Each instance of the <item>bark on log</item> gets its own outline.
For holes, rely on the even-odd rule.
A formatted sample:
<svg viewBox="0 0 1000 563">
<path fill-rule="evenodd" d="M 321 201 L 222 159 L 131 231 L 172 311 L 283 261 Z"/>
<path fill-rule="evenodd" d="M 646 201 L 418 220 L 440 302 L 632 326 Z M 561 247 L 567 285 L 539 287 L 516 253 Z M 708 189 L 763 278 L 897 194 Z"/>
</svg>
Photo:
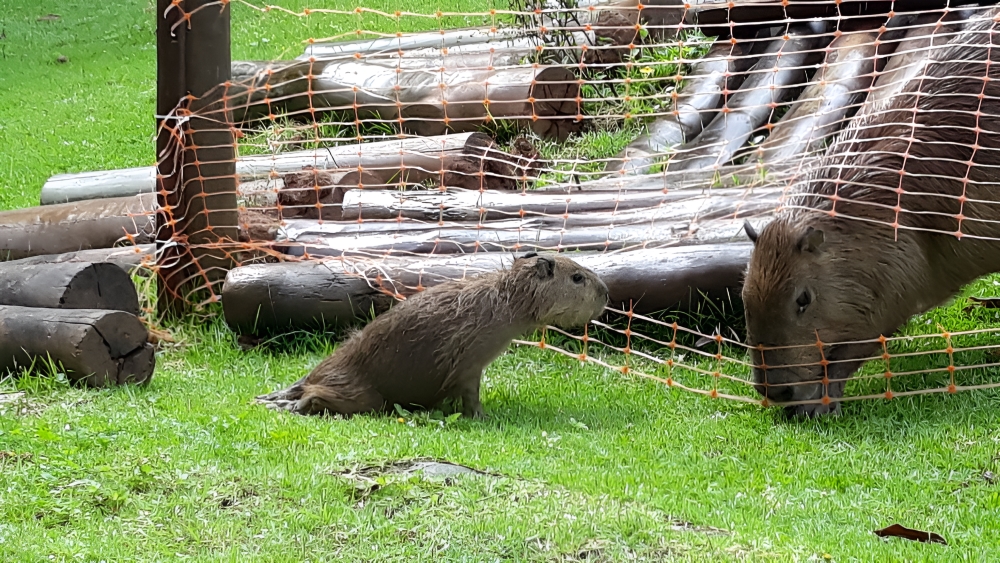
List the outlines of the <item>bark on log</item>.
<svg viewBox="0 0 1000 563">
<path fill-rule="evenodd" d="M 289 116 L 307 115 L 314 120 L 319 113 L 347 111 L 352 118 L 397 124 L 404 130 L 425 136 L 472 131 L 492 120 L 510 120 L 542 136 L 562 140 L 582 126 L 581 108 L 575 100 L 581 91 L 573 72 L 558 66 L 498 68 L 446 68 L 437 60 L 411 60 L 409 65 L 401 65 L 403 59 L 373 61 L 283 61 L 267 65 L 251 78 L 239 82 L 230 89 L 231 108 L 236 122 L 254 121 L 279 113 Z"/>
<path fill-rule="evenodd" d="M 260 334 L 287 329 L 333 328 L 345 325 L 372 314 L 384 312 L 394 301 L 393 297 L 371 287 L 363 276 L 337 275 L 327 262 L 308 261 L 297 263 L 258 264 L 239 267 L 230 271 L 221 292 L 225 319 L 234 331 L 244 334 Z"/>
<path fill-rule="evenodd" d="M 96 248 L 111 248 L 117 243 L 129 240 L 134 244 L 152 243 L 154 231 L 153 216 L 156 201 L 155 194 L 143 194 L 136 196 L 70 203 L 0 212 L 0 259 L 11 260 L 40 255 L 56 254 Z"/>
<path fill-rule="evenodd" d="M 342 221 L 407 218 L 440 224 L 453 221 L 489 221 L 539 216 L 546 216 L 559 224 L 571 224 L 583 214 L 606 211 L 610 218 L 607 224 L 616 223 L 614 216 L 624 217 L 629 210 L 646 213 L 650 217 L 670 211 L 688 212 L 680 209 L 692 201 L 709 202 L 711 208 L 728 209 L 736 202 L 747 199 L 756 200 L 765 194 L 775 199 L 780 193 L 780 188 L 757 189 L 751 196 L 745 188 L 714 189 L 709 193 L 698 194 L 691 190 L 652 191 L 644 190 L 624 193 L 615 190 L 578 192 L 569 194 L 524 192 L 514 193 L 510 192 L 454 190 L 443 193 L 437 190 L 396 192 L 360 190 L 351 190 L 344 195 Z"/>
<path fill-rule="evenodd" d="M 0 266 L 0 305 L 65 309 L 101 309 L 121 311 L 135 315 L 139 315 L 139 304 L 137 291 L 129 275 L 118 266 L 110 263 L 48 263 L 32 265 L 25 265 L 3 262 Z"/>
<path fill-rule="evenodd" d="M 439 253 L 449 252 L 458 244 L 491 248 L 493 244 L 530 245 L 545 243 L 548 237 L 561 241 L 590 239 L 603 244 L 616 238 L 615 244 L 682 245 L 741 240 L 742 219 L 748 219 L 760 229 L 768 222 L 782 195 L 784 187 L 755 189 L 751 194 L 741 189 L 713 191 L 709 193 L 679 192 L 668 206 L 606 212 L 530 216 L 520 219 L 495 220 L 483 223 L 398 221 L 394 220 L 333 221 L 288 220 L 282 229 L 282 241 L 272 245 L 277 249 L 299 257 L 306 253 L 324 255 L 367 255 L 384 253 L 387 247 L 401 254 L 437 248 Z"/>
<path fill-rule="evenodd" d="M 830 44 L 825 64 L 819 69 L 811 84 L 805 89 L 788 113 L 776 124 L 767 140 L 754 151 L 755 157 L 769 164 L 804 156 L 822 150 L 826 139 L 844 125 L 847 114 L 861 102 L 871 87 L 875 77 L 877 31 L 841 35 Z"/>
<path fill-rule="evenodd" d="M 859 16 L 871 16 L 872 21 L 885 20 L 888 13 L 918 13 L 975 4 L 991 5 L 997 2 L 974 0 L 908 0 L 904 2 L 889 0 L 842 0 L 835 2 L 824 0 L 795 0 L 788 2 L 777 0 L 738 0 L 732 7 L 727 0 L 697 0 L 686 15 L 686 23 L 698 27 L 706 36 L 721 36 L 728 37 L 731 30 L 750 30 L 763 26 L 781 25 L 788 20 L 802 20 L 816 18 L 833 19 L 839 16 L 846 21 L 860 20 Z"/>
<path fill-rule="evenodd" d="M 14 373 L 33 366 L 37 369 L 50 360 L 62 366 L 70 380 L 94 387 L 131 383 L 141 384 L 149 381 L 155 368 L 154 348 L 149 344 L 147 331 L 137 317 L 121 311 L 78 309 L 54 309 L 8 306 L 0 306 L 0 373 Z"/>
<path fill-rule="evenodd" d="M 395 54 L 401 51 L 411 51 L 438 52 L 442 49 L 454 50 L 463 47 L 515 40 L 524 37 L 524 31 L 516 28 L 499 28 L 494 32 L 489 28 L 452 29 L 444 32 L 413 33 L 401 36 L 351 41 L 314 43 L 306 47 L 305 52 L 296 59 L 306 61 L 312 57 L 318 59 L 353 58 L 359 55 L 365 56 Z M 238 70 L 243 73 L 242 67 L 238 67 L 242 62 L 233 62 L 233 79 L 239 80 Z"/>
<path fill-rule="evenodd" d="M 600 213 L 571 215 L 564 219 L 557 217 L 540 217 L 484 223 L 449 223 L 442 227 L 420 230 L 412 229 L 345 236 L 343 232 L 327 233 L 327 223 L 296 221 L 285 226 L 286 239 L 274 244 L 274 248 L 292 256 L 408 256 L 416 254 L 442 254 L 496 252 L 620 250 L 729 242 L 742 239 L 743 219 L 751 219 L 760 226 L 768 221 L 776 208 L 781 190 L 717 202 L 714 197 L 695 198 L 659 209 L 617 213 Z"/>
<path fill-rule="evenodd" d="M 0 263 L 0 268 L 11 266 L 21 266 L 45 264 L 70 264 L 104 262 L 115 264 L 127 273 L 142 272 L 155 263 L 154 256 L 155 245 L 151 244 L 84 250 L 59 254 L 45 255 L 39 255 Z"/>
<path fill-rule="evenodd" d="M 469 178 L 469 169 L 482 170 L 498 190 L 515 186 L 515 180 L 532 179 L 538 174 L 539 163 L 534 160 L 496 150 L 494 143 L 488 135 L 481 133 L 462 133 L 428 138 L 411 138 L 356 144 L 348 144 L 320 149 L 240 157 L 237 161 L 237 174 L 244 184 L 277 177 L 311 168 L 340 173 L 354 172 L 360 169 L 387 184 L 415 184 L 442 176 L 442 171 L 446 172 L 447 185 L 481 187 L 477 176 L 474 181 Z M 135 195 L 155 192 L 156 167 L 57 175 L 50 178 L 42 188 L 41 205 L 117 196 Z"/>
<path fill-rule="evenodd" d="M 373 314 L 383 313 L 394 302 L 393 295 L 407 296 L 442 282 L 509 266 L 511 254 L 478 253 L 457 257 L 390 258 L 377 260 L 354 259 L 294 262 L 245 266 L 231 271 L 223 288 L 223 306 L 227 323 L 235 332 L 257 334 L 279 331 L 350 325 Z M 627 308 L 631 302 L 637 313 L 649 313 L 677 307 L 692 308 L 701 300 L 699 292 L 717 298 L 739 290 L 752 245 L 746 242 L 612 253 L 572 254 L 572 259 L 596 272 L 610 288 L 610 307 Z"/>
<path fill-rule="evenodd" d="M 793 24 L 788 31 L 788 39 L 774 40 L 769 46 L 766 53 L 751 69 L 740 90 L 732 96 L 728 102 L 729 111 L 719 113 L 692 142 L 678 148 L 668 166 L 668 171 L 705 169 L 714 166 L 722 166 L 729 162 L 756 129 L 764 125 L 771 116 L 776 104 L 781 103 L 790 96 L 795 87 L 805 85 L 808 81 L 806 71 L 821 54 L 821 50 L 831 38 L 824 34 L 828 22 L 813 22 L 806 24 Z"/>
<path fill-rule="evenodd" d="M 728 243 L 745 239 L 742 229 L 745 218 L 735 220 L 722 220 L 682 221 L 653 227 L 633 224 L 613 227 L 578 227 L 568 233 L 557 227 L 547 228 L 533 227 L 519 234 L 516 224 L 495 224 L 486 232 L 456 226 L 442 231 L 407 233 L 403 235 L 371 235 L 353 238 L 315 236 L 303 242 L 274 243 L 274 248 L 292 257 L 410 257 L 429 254 L 440 255 L 517 252 L 543 252 L 630 251 L 638 249 L 663 249 L 676 247 Z M 747 213 L 756 228 L 761 228 L 770 221 L 770 216 L 760 217 Z"/>
<path fill-rule="evenodd" d="M 722 103 L 724 90 L 736 90 L 743 77 L 743 73 L 750 66 L 752 59 L 747 56 L 742 46 L 728 41 L 720 41 L 715 43 L 703 59 L 693 65 L 688 80 L 677 92 L 678 97 L 673 112 L 657 118 L 647 125 L 647 130 L 633 141 L 613 160 L 605 168 L 605 172 L 619 172 L 623 174 L 645 174 L 665 152 L 675 146 L 690 141 L 702 131 L 704 124 L 712 118 L 712 111 Z"/>
<path fill-rule="evenodd" d="M 900 92 L 909 81 L 923 73 L 932 49 L 945 44 L 964 28 L 968 20 L 975 13 L 970 10 L 952 10 L 945 12 L 935 12 L 921 15 L 909 26 L 904 39 L 898 43 L 893 55 L 879 74 L 866 100 L 853 119 L 857 120 L 869 117 L 886 105 L 889 100 Z"/>
<path fill-rule="evenodd" d="M 531 193 L 555 193 L 570 194 L 593 191 L 599 192 L 616 191 L 623 193 L 636 193 L 646 191 L 659 191 L 731 188 L 751 188 L 782 185 L 802 175 L 807 166 L 800 162 L 794 167 L 781 163 L 766 166 L 757 162 L 746 163 L 722 166 L 718 169 L 667 171 L 661 173 L 630 176 L 613 175 L 581 183 L 559 183 L 533 189 Z"/>
</svg>

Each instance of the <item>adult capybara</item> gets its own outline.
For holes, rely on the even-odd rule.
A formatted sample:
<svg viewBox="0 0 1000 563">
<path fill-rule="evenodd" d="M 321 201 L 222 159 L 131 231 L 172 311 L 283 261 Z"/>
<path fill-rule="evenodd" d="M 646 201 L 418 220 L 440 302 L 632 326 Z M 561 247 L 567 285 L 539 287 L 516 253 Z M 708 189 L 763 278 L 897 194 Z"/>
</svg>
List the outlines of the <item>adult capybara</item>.
<svg viewBox="0 0 1000 563">
<path fill-rule="evenodd" d="M 396 403 L 407 408 L 430 408 L 449 398 L 461 398 L 463 416 L 483 417 L 479 385 L 484 369 L 507 348 L 515 337 L 549 324 L 570 328 L 583 326 L 601 314 L 608 300 L 608 288 L 596 274 L 565 257 L 530 254 L 514 260 L 512 268 L 438 285 L 408 298 L 354 334 L 308 375 L 285 390 L 257 398 L 272 408 L 286 409 L 301 414 L 339 413 L 344 415 L 391 410 Z"/>
<path fill-rule="evenodd" d="M 939 305 L 976 278 L 1000 270 L 1000 178 L 1000 42 L 993 8 L 963 24 L 959 33 L 933 50 L 922 72 L 916 72 L 895 96 L 866 107 L 828 150 L 820 164 L 775 219 L 757 234 L 747 225 L 747 233 L 755 243 L 743 287 L 749 344 L 765 348 L 753 352 L 755 388 L 770 402 L 791 403 L 785 409 L 794 415 L 814 415 L 838 411 L 846 380 L 869 358 L 881 356 L 880 335 L 889 336 L 912 316 Z"/>
</svg>

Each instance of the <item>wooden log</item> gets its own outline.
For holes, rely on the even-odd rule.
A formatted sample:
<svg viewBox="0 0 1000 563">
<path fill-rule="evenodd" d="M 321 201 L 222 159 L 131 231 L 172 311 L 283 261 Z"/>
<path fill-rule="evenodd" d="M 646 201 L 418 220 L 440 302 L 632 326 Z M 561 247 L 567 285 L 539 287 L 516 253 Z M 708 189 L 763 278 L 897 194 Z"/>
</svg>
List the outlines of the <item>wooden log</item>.
<svg viewBox="0 0 1000 563">
<path fill-rule="evenodd" d="M 344 174 L 361 170 L 383 183 L 400 184 L 414 184 L 445 175 L 449 186 L 472 186 L 473 182 L 465 177 L 469 168 L 482 169 L 492 184 L 504 189 L 516 183 L 509 178 L 532 179 L 538 172 L 536 162 L 497 150 L 492 139 L 484 133 L 462 133 L 426 138 L 408 138 L 366 143 L 345 144 L 328 148 L 241 157 L 237 159 L 237 174 L 243 184 L 270 179 L 312 168 Z M 119 170 L 57 175 L 50 178 L 42 188 L 41 203 L 46 205 L 122 195 L 135 195 L 155 192 L 156 167 Z M 481 183 L 477 176 L 474 185 L 477 190 Z"/>
<path fill-rule="evenodd" d="M 226 321 L 237 333 L 262 334 L 284 329 L 306 328 L 310 329 L 339 327 L 371 314 L 386 311 L 394 300 L 392 296 L 375 289 L 362 276 L 337 276 L 341 264 L 336 264 L 337 270 L 333 270 L 328 262 L 308 261 L 299 263 L 257 264 L 243 266 L 230 271 L 222 290 L 222 302 Z"/>
<path fill-rule="evenodd" d="M 575 10 L 557 2 L 544 2 L 539 14 L 533 14 L 523 25 L 515 27 L 457 29 L 449 31 L 406 34 L 400 36 L 350 41 L 316 43 L 309 45 L 297 60 L 358 58 L 367 60 L 376 57 L 426 58 L 441 57 L 446 68 L 462 63 L 462 58 L 492 52 L 499 61 L 492 66 L 515 64 L 522 58 L 540 50 L 558 51 L 557 59 L 565 63 L 579 63 L 582 55 L 584 64 L 618 62 L 628 46 L 641 40 L 636 31 L 636 25 L 641 24 L 655 40 L 661 41 L 676 35 L 685 12 L 682 0 L 654 0 L 641 3 L 637 0 L 621 0 L 610 2 L 599 0 L 583 0 L 575 3 Z M 585 44 L 588 50 L 580 49 Z"/>
<path fill-rule="evenodd" d="M 621 250 L 729 242 L 743 239 L 742 228 L 744 218 L 766 223 L 778 205 L 781 189 L 767 193 L 732 199 L 711 197 L 695 198 L 658 209 L 616 213 L 584 213 L 562 217 L 535 217 L 483 223 L 448 223 L 438 227 L 352 234 L 343 232 L 338 225 L 308 221 L 290 221 L 284 228 L 285 238 L 273 247 L 292 256 L 408 256 L 416 254 L 445 254 L 491 252 Z M 332 233 L 325 230 L 332 227 L 338 231 Z"/>
<path fill-rule="evenodd" d="M 576 227 L 571 231 L 554 227 L 533 227 L 520 232 L 514 224 L 497 224 L 485 231 L 456 226 L 442 231 L 407 232 L 403 235 L 370 235 L 353 238 L 315 236 L 302 242 L 280 242 L 273 245 L 274 249 L 293 257 L 305 258 L 380 257 L 411 257 L 419 255 L 449 255 L 478 253 L 545 252 L 630 251 L 638 249 L 657 249 L 737 242 L 746 239 L 742 229 L 745 220 L 751 221 L 755 228 L 763 228 L 770 220 L 770 216 L 760 217 L 748 212 L 749 219 L 690 220 L 655 226 L 632 224 L 610 227 Z"/>
<path fill-rule="evenodd" d="M 127 273 L 145 273 L 155 262 L 153 254 L 155 244 L 143 244 L 143 245 L 93 249 L 50 255 L 39 255 L 0 263 L 0 268 L 11 266 L 20 266 L 44 264 L 70 264 L 104 262 L 115 264 Z"/>
<path fill-rule="evenodd" d="M 725 165 L 716 169 L 667 171 L 650 174 L 624 176 L 616 174 L 580 183 L 570 182 L 555 183 L 533 189 L 531 193 L 554 193 L 569 194 L 593 191 L 597 192 L 618 191 L 622 193 L 634 193 L 649 191 L 699 190 L 725 188 L 753 188 L 765 186 L 774 186 L 786 184 L 803 175 L 808 163 L 798 163 L 793 167 L 785 163 L 774 163 L 766 165 L 759 162 L 746 162 L 748 163 Z"/>
<path fill-rule="evenodd" d="M 605 167 L 605 172 L 618 172 L 622 174 L 646 174 L 657 162 L 658 158 L 671 148 L 691 140 L 702 131 L 704 123 L 711 118 L 711 112 L 723 101 L 723 91 L 737 88 L 752 59 L 746 55 L 742 46 L 728 41 L 717 41 L 703 58 L 692 66 L 687 82 L 679 88 L 677 101 L 672 112 L 657 118 L 647 126 L 646 131 L 629 144 L 620 154 Z"/>
<path fill-rule="evenodd" d="M 137 291 L 129 275 L 118 266 L 110 263 L 47 263 L 26 265 L 4 262 L 0 264 L 0 305 L 70 309 L 102 309 L 123 311 L 135 315 L 139 315 L 139 304 Z"/>
<path fill-rule="evenodd" d="M 517 39 L 524 34 L 523 30 L 512 28 L 499 28 L 495 29 L 485 28 L 456 29 L 439 32 L 405 34 L 398 37 L 389 37 L 338 42 L 321 42 L 308 45 L 298 60 L 346 58 L 353 58 L 360 55 L 364 56 L 394 54 L 400 51 L 427 51 L 445 49 L 451 51 L 457 48 L 490 43 L 494 44 Z M 234 62 L 233 78 L 238 80 L 242 72 L 236 71 L 238 62 Z"/>
<path fill-rule="evenodd" d="M 512 255 L 499 253 L 478 253 L 462 256 L 309 261 L 243 266 L 230 272 L 223 290 L 223 306 L 227 323 L 235 332 L 257 334 L 281 331 L 350 325 L 389 308 L 395 295 L 406 296 L 439 283 L 509 266 Z M 580 264 L 595 271 L 609 286 L 611 307 L 620 308 L 633 304 L 637 313 L 649 313 L 677 307 L 684 309 L 693 307 L 700 301 L 701 293 L 716 298 L 738 292 L 752 246 L 745 241 L 730 244 L 706 245 L 613 253 L 575 253 L 570 256 Z"/>
<path fill-rule="evenodd" d="M 40 196 L 40 205 L 48 205 L 93 199 L 126 197 L 155 192 L 156 174 L 154 166 L 105 171 L 93 171 L 78 173 L 57 174 L 50 177 L 43 185 Z"/>
<path fill-rule="evenodd" d="M 643 245 L 654 246 L 700 244 L 742 240 L 742 219 L 747 218 L 759 229 L 768 222 L 784 191 L 781 186 L 753 189 L 714 190 L 706 193 L 682 192 L 668 206 L 585 213 L 542 215 L 527 215 L 523 218 L 464 223 L 460 221 L 428 222 L 369 219 L 361 221 L 343 221 L 287 220 L 282 228 L 281 240 L 271 247 L 294 256 L 313 255 L 367 255 L 385 253 L 405 255 L 411 252 L 432 251 L 447 253 L 469 247 L 473 249 L 495 249 L 494 245 L 522 247 L 585 241 L 618 247 Z"/>
<path fill-rule="evenodd" d="M 654 214 L 674 210 L 685 214 L 684 203 L 711 201 L 718 209 L 729 209 L 733 202 L 741 201 L 749 195 L 746 188 L 723 188 L 700 194 L 692 190 L 668 190 L 664 191 L 640 190 L 623 193 L 617 190 L 580 192 L 567 194 L 544 192 L 540 193 L 456 190 L 413 190 L 402 192 L 392 192 L 376 190 L 350 190 L 344 195 L 342 221 L 407 218 L 438 223 L 469 221 L 489 221 L 534 216 L 548 216 L 563 224 L 586 213 L 599 212 L 621 213 L 630 210 L 642 211 Z M 751 199 L 766 195 L 780 195 L 781 188 L 756 189 Z"/>
<path fill-rule="evenodd" d="M 727 104 L 729 111 L 719 113 L 692 142 L 678 148 L 668 164 L 668 171 L 704 169 L 727 164 L 755 131 L 769 120 L 777 104 L 781 103 L 791 95 L 795 87 L 808 83 L 807 71 L 820 54 L 820 50 L 831 38 L 825 35 L 826 22 L 813 22 L 806 24 L 794 24 L 789 27 L 786 39 L 773 40 L 765 53 L 749 72 L 740 90 L 731 97 Z"/>
<path fill-rule="evenodd" d="M 766 163 L 779 162 L 822 150 L 826 139 L 844 125 L 847 114 L 863 100 L 874 81 L 878 32 L 862 32 L 843 35 L 834 40 L 829 47 L 826 60 L 811 83 L 788 112 L 774 127 L 767 140 L 754 151 L 754 155 Z"/>
<path fill-rule="evenodd" d="M 423 65 L 413 60 L 414 68 L 403 68 L 398 61 L 325 60 L 321 61 L 284 61 L 269 65 L 250 79 L 239 82 L 229 89 L 234 118 L 242 123 L 281 114 L 291 117 L 302 115 L 314 119 L 322 113 L 345 111 L 354 119 L 375 120 L 400 126 L 403 130 L 424 136 L 473 131 L 490 121 L 511 121 L 541 136 L 562 140 L 582 126 L 581 107 L 575 100 L 580 92 L 580 85 L 572 72 L 560 66 L 524 66 L 508 68 L 444 68 L 434 59 Z"/>
<path fill-rule="evenodd" d="M 50 360 L 65 370 L 69 380 L 93 387 L 101 387 L 129 383 L 142 384 L 148 382 L 155 368 L 155 357 L 152 345 L 148 344 L 148 332 L 136 316 L 120 311 L 77 309 L 55 309 L 11 306 L 0 306 L 0 373 L 14 373 L 32 366 L 37 369 Z"/>
<path fill-rule="evenodd" d="M 816 18 L 829 19 L 840 18 L 847 21 L 866 19 L 861 16 L 868 16 L 874 21 L 885 20 L 888 14 L 920 13 L 976 4 L 993 5 L 994 1 L 964 0 L 908 0 L 904 2 L 889 0 L 841 0 L 834 2 L 826 0 L 793 0 L 786 2 L 779 0 L 739 0 L 731 4 L 728 0 L 696 0 L 686 15 L 686 23 L 699 28 L 705 35 L 728 37 L 733 30 L 749 31 L 762 26 L 780 25 L 789 20 L 804 20 Z"/>
<path fill-rule="evenodd" d="M 915 15 L 907 14 L 892 17 L 880 30 L 855 32 L 838 37 L 827 47 L 827 58 L 810 85 L 806 88 L 793 107 L 774 127 L 768 138 L 755 152 L 756 157 L 768 165 L 822 151 L 828 138 L 848 123 L 847 116 L 859 107 L 873 88 L 878 75 L 901 42 L 916 27 L 923 28 L 936 18 L 933 14 Z"/>
<path fill-rule="evenodd" d="M 140 244 L 152 242 L 154 233 L 153 215 L 156 205 L 155 193 L 136 196 L 78 202 L 0 212 L 0 259 L 10 260 L 41 255 L 57 254 L 95 248 L 110 248 L 121 242 Z"/>
<path fill-rule="evenodd" d="M 951 10 L 922 14 L 915 19 L 911 25 L 903 28 L 907 30 L 903 40 L 899 42 L 893 54 L 879 74 L 864 103 L 853 119 L 858 120 L 871 116 L 888 106 L 889 100 L 901 92 L 907 83 L 924 72 L 930 54 L 934 48 L 945 44 L 954 38 L 965 26 L 967 22 L 974 14 L 974 10 Z"/>
</svg>

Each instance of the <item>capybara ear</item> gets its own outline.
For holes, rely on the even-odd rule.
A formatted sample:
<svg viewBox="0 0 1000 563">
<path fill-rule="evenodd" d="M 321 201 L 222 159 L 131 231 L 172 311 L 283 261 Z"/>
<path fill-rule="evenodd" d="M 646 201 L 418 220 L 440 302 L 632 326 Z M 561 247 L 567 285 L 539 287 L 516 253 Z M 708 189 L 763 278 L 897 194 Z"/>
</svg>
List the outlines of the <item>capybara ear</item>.
<svg viewBox="0 0 1000 563">
<path fill-rule="evenodd" d="M 554 275 L 555 262 L 553 258 L 538 256 L 535 264 L 537 276 L 541 279 L 552 278 Z"/>
<path fill-rule="evenodd" d="M 536 252 L 529 252 L 520 257 L 522 259 L 527 259 L 538 256 Z"/>
<path fill-rule="evenodd" d="M 823 230 L 814 229 L 810 225 L 800 239 L 798 245 L 800 250 L 804 252 L 817 252 L 825 242 L 825 236 Z"/>
<path fill-rule="evenodd" d="M 758 234 L 749 221 L 750 220 L 745 220 L 743 226 L 744 230 L 751 241 L 752 241 L 755 245 L 758 239 Z"/>
</svg>

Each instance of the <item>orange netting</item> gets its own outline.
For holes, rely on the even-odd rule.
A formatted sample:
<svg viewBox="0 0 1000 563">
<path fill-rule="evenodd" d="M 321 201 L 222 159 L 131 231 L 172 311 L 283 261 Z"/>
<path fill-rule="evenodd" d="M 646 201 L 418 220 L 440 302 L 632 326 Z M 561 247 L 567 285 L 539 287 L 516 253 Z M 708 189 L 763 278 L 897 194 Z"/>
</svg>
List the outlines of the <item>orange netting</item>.
<svg viewBox="0 0 1000 563">
<path fill-rule="evenodd" d="M 515 253 L 534 251 L 564 252 L 603 277 L 612 291 L 608 315 L 581 335 L 551 327 L 532 345 L 713 397 L 823 411 L 838 401 L 995 387 L 1000 357 L 989 314 L 965 328 L 907 325 L 905 336 L 888 337 L 912 315 L 924 312 L 995 267 L 992 253 L 1000 234 L 994 191 L 1000 132 L 994 53 L 997 13 L 992 6 L 906 8 L 903 2 L 619 2 L 516 0 L 502 7 L 486 1 L 470 11 L 313 8 L 223 0 L 198 9 L 233 8 L 234 19 L 308 19 L 312 30 L 337 32 L 300 38 L 300 48 L 282 60 L 233 62 L 233 78 L 199 99 L 187 98 L 163 124 L 172 130 L 174 145 L 160 157 L 174 172 L 158 177 L 160 225 L 171 230 L 156 259 L 180 298 L 202 304 L 222 298 L 230 316 L 227 290 L 240 286 L 239 306 L 252 310 L 253 329 L 344 321 L 443 281 L 503 267 Z M 654 313 L 691 300 L 699 291 L 716 297 L 739 293 L 749 261 L 746 301 L 750 336 L 687 328 Z M 255 293 L 245 288 L 281 280 L 291 286 L 315 284 L 309 294 L 271 285 Z M 760 234 L 755 253 L 744 229 Z"/>
</svg>

